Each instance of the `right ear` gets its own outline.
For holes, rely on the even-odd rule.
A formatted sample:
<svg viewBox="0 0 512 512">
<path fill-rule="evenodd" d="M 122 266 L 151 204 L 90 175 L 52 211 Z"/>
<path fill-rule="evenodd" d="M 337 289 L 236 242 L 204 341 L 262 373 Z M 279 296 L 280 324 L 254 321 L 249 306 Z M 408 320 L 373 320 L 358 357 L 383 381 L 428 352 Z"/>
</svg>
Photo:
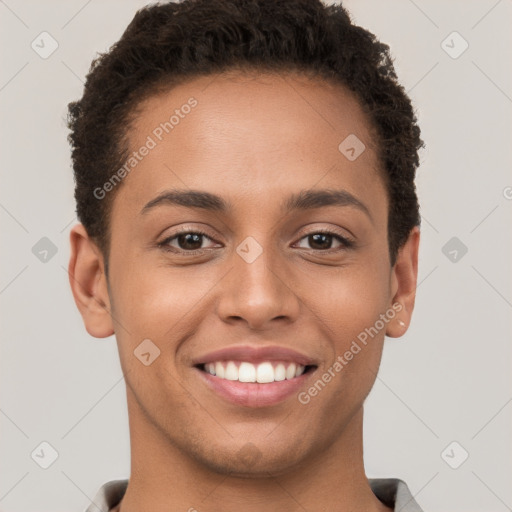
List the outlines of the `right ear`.
<svg viewBox="0 0 512 512">
<path fill-rule="evenodd" d="M 69 280 L 75 302 L 83 319 L 86 330 L 91 335 L 97 338 L 104 338 L 114 334 L 114 327 L 110 311 L 111 309 L 103 255 L 95 243 L 90 239 L 85 228 L 82 224 L 78 224 L 71 229 L 70 236 L 71 254 L 68 268 Z"/>
</svg>

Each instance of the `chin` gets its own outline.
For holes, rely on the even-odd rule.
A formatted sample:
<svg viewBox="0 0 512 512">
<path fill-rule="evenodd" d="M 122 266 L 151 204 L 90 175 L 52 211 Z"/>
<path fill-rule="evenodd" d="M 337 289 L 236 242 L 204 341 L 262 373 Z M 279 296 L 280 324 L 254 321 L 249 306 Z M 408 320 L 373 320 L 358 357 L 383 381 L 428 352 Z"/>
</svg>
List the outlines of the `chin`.
<svg viewBox="0 0 512 512">
<path fill-rule="evenodd" d="M 265 478 L 277 476 L 287 473 L 297 467 L 301 462 L 303 458 L 300 451 L 287 446 L 279 450 L 269 442 L 265 448 L 260 448 L 250 442 L 246 442 L 239 450 L 234 450 L 233 444 L 223 449 L 219 447 L 213 452 L 196 455 L 196 459 L 204 466 L 216 473 L 238 478 Z"/>
</svg>

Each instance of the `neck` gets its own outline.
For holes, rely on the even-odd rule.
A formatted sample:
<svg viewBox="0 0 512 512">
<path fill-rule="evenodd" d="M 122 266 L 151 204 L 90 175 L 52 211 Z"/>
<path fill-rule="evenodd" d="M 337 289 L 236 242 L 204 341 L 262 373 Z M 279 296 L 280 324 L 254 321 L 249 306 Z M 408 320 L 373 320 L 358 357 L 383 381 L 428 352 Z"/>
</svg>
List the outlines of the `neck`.
<svg viewBox="0 0 512 512">
<path fill-rule="evenodd" d="M 364 471 L 362 442 L 363 408 L 357 411 L 337 440 L 307 460 L 279 475 L 239 476 L 215 472 L 184 453 L 157 427 L 151 422 L 140 408 L 128 389 L 128 405 L 130 422 L 131 464 L 131 473 L 128 486 L 118 512 L 133 512 L 142 510 L 199 512 L 207 510 L 257 512 L 276 510 L 283 512 L 292 512 L 308 510 L 327 510 L 339 512 L 358 510 L 369 512 L 387 512 L 391 510 L 376 498 L 370 487 Z"/>
</svg>

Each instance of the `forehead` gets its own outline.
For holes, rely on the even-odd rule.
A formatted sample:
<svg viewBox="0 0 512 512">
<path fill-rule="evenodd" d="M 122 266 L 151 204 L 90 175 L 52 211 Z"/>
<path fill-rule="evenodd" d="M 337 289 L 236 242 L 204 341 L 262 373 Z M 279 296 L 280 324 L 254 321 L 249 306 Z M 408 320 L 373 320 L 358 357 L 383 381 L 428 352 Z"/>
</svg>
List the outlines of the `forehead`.
<svg viewBox="0 0 512 512">
<path fill-rule="evenodd" d="M 383 184 L 376 154 L 376 141 L 368 119 L 354 95 L 344 87 L 292 73 L 287 74 L 225 73 L 195 79 L 154 95 L 139 105 L 137 115 L 128 132 L 130 152 L 137 152 L 145 146 L 150 148 L 125 179 L 118 194 L 138 207 L 169 187 L 207 189 L 216 193 L 250 201 L 263 194 L 270 198 L 272 191 L 283 193 L 297 189 L 311 188 L 317 184 L 323 188 L 343 186 L 353 193 L 366 195 L 380 187 L 381 197 Z"/>
</svg>

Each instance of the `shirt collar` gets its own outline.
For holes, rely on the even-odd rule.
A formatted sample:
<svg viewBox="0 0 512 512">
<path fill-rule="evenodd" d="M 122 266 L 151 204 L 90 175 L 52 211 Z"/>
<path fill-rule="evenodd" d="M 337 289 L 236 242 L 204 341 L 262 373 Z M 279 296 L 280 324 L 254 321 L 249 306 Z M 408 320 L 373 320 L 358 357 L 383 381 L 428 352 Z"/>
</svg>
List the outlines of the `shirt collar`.
<svg viewBox="0 0 512 512">
<path fill-rule="evenodd" d="M 395 478 L 368 479 L 371 488 L 376 497 L 386 505 L 393 508 L 394 512 L 422 512 L 422 509 L 418 505 L 404 481 Z M 118 479 L 109 481 L 101 486 L 94 498 L 93 502 L 84 512 L 97 512 L 98 508 L 103 511 L 109 511 L 119 503 L 124 495 L 128 484 L 128 479 Z"/>
</svg>

